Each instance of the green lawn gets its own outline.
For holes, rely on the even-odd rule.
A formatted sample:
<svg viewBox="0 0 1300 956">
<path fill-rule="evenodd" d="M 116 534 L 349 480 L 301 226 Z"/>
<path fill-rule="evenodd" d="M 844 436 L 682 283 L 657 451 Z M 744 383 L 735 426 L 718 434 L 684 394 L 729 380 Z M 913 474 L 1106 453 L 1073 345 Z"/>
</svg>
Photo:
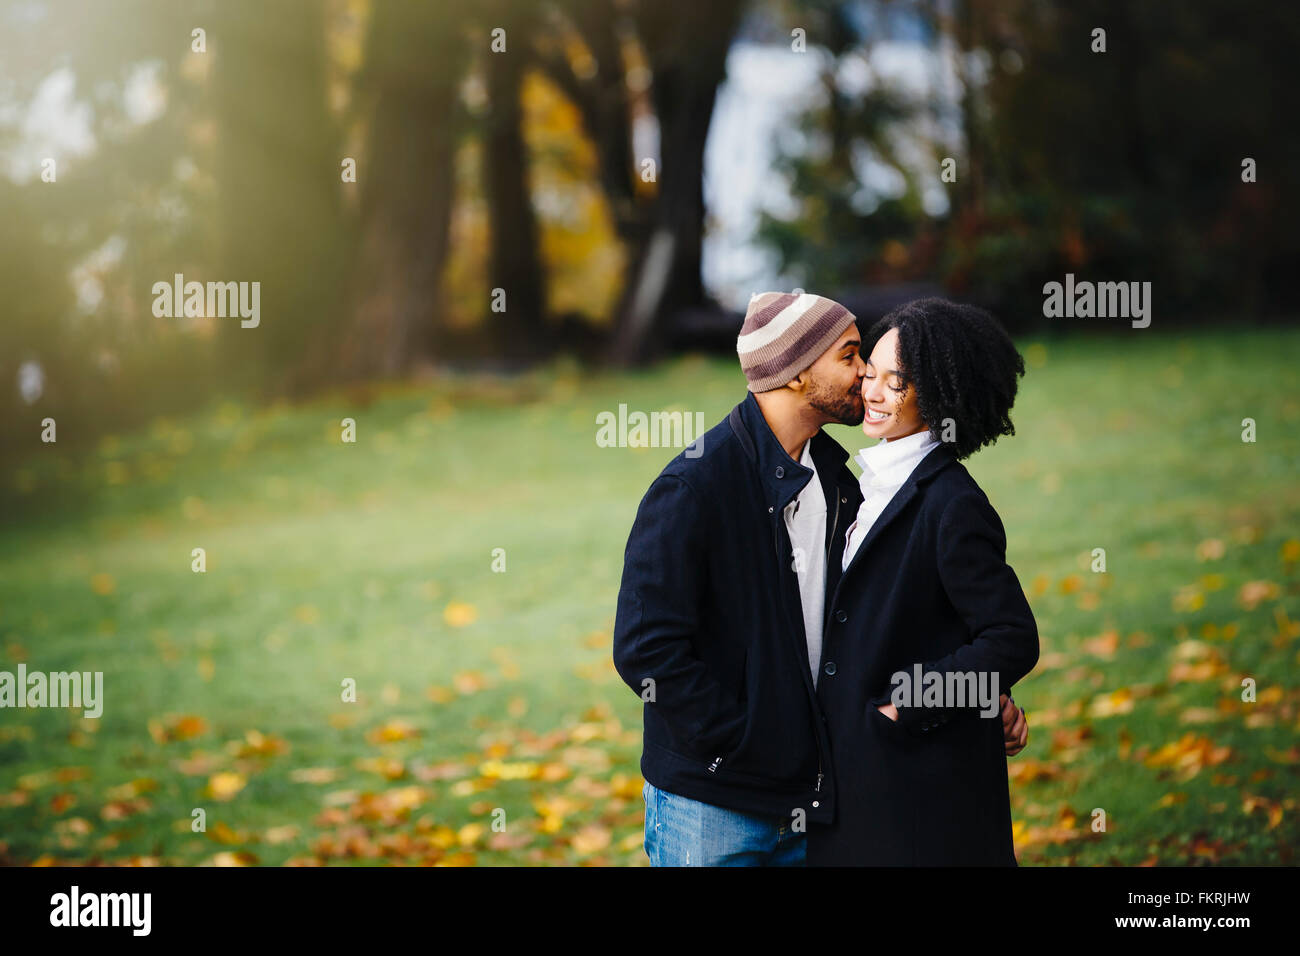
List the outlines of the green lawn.
<svg viewBox="0 0 1300 956">
<path fill-rule="evenodd" d="M 9 501 L 26 502 L 0 529 L 0 671 L 103 671 L 106 703 L 98 721 L 61 709 L 0 709 L 0 859 L 7 862 L 641 864 L 640 700 L 613 673 L 609 644 L 623 548 L 638 500 L 673 450 L 601 448 L 595 442 L 597 412 L 618 409 L 702 411 L 711 426 L 745 393 L 734 361 L 683 358 L 642 374 L 590 374 L 564 364 L 514 382 L 476 379 L 339 394 L 308 405 L 259 409 L 230 405 L 103 441 L 88 459 L 42 445 L 0 473 Z M 1030 714 L 1031 745 L 1011 763 L 1018 850 L 1022 863 L 1291 863 L 1298 843 L 1300 567 L 1300 331 L 1170 334 L 1149 330 L 1106 339 L 1021 343 L 1030 367 L 1014 415 L 1018 433 L 966 462 L 1004 518 L 1011 562 L 1030 597 L 1042 634 L 1041 662 L 1015 695 Z M 862 434 L 835 426 L 829 432 L 855 451 Z M 357 420 L 357 443 L 340 442 L 342 418 Z M 207 573 L 191 571 L 192 548 L 206 549 Z M 1242 418 L 1256 420 L 1257 442 L 1242 442 Z M 1241 702 L 1242 678 L 1256 681 L 1256 702 Z M 1105 548 L 1106 574 L 1092 572 L 1094 548 Z M 191 830 L 194 809 L 205 810 L 206 832 Z M 1094 809 L 1106 811 L 1105 832 L 1093 832 Z M 355 680 L 356 702 L 342 700 L 344 680 Z M 505 573 L 492 570 L 496 548 L 505 549 Z"/>
</svg>

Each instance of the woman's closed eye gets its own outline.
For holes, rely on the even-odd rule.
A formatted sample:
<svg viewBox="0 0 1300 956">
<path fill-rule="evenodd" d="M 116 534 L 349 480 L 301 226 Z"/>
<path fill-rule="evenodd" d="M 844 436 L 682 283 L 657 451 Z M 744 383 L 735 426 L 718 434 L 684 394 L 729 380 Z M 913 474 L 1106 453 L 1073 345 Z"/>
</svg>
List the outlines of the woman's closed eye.
<svg viewBox="0 0 1300 956">
<path fill-rule="evenodd" d="M 900 385 L 889 383 L 888 387 L 897 393 L 903 393 L 907 390 L 906 385 Z M 864 375 L 864 381 L 874 381 L 875 375 Z"/>
</svg>

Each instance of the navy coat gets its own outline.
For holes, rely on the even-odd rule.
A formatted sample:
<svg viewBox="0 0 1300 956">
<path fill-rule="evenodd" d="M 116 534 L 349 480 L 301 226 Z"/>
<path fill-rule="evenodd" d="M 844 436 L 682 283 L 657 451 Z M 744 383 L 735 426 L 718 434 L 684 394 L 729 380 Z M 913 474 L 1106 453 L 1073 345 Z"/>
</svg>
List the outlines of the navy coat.
<svg viewBox="0 0 1300 956">
<path fill-rule="evenodd" d="M 647 781 L 667 791 L 715 805 L 797 821 L 832 820 L 836 797 L 827 730 L 812 684 L 797 577 L 782 510 L 812 478 L 812 472 L 792 459 L 773 435 L 752 393 L 721 422 L 703 435 L 699 445 L 675 457 L 652 484 L 641 503 L 626 546 L 613 639 L 613 661 L 622 679 L 645 700 L 642 772 Z M 846 466 L 847 452 L 820 430 L 811 440 L 811 452 L 827 503 L 827 566 L 839 569 L 846 530 L 861 500 L 860 484 Z"/>
<path fill-rule="evenodd" d="M 848 568 L 832 582 L 818 694 L 828 724 L 838 806 L 832 823 L 809 825 L 808 865 L 1014 865 L 1006 758 L 1000 717 L 979 717 L 979 707 L 901 707 L 897 723 L 877 711 L 876 705 L 890 700 L 895 672 L 958 673 L 995 675 L 1002 693 L 1033 669 L 1039 654 L 1038 629 L 1016 574 L 1005 560 L 1006 538 L 1002 523 L 983 492 L 948 445 L 939 445 L 920 462 L 870 530 Z"/>
</svg>

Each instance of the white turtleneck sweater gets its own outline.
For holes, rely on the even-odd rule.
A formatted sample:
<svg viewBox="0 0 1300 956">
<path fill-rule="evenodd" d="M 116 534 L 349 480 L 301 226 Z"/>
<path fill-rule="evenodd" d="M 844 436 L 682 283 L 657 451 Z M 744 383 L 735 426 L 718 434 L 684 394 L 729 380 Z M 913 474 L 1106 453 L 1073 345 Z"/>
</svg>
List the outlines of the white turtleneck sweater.
<svg viewBox="0 0 1300 956">
<path fill-rule="evenodd" d="M 854 522 L 847 530 L 842 562 L 842 570 L 847 568 L 870 529 L 915 468 L 939 443 L 928 428 L 919 432 L 892 440 L 882 439 L 877 445 L 861 449 L 855 459 L 863 469 L 860 484 L 864 499 Z"/>
</svg>

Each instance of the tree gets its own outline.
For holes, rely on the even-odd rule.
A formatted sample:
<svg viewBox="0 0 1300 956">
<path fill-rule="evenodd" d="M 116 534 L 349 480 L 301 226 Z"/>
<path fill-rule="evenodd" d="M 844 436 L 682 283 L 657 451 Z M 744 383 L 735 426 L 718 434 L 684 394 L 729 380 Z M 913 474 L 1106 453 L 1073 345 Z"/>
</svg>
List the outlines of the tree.
<svg viewBox="0 0 1300 956">
<path fill-rule="evenodd" d="M 538 63 L 580 108 L 587 131 L 601 156 L 602 181 L 621 237 L 631 246 L 609 355 L 616 363 L 638 362 L 651 352 L 677 310 L 712 306 L 703 290 L 700 270 L 704 217 L 702 182 L 704 149 L 718 85 L 725 74 L 726 55 L 744 8 L 744 0 L 719 0 L 707 4 L 692 0 L 641 0 L 627 5 L 628 19 L 621 24 L 617 9 L 607 0 L 556 0 L 554 8 L 583 41 L 597 68 L 588 77 L 579 77 L 551 37 L 539 37 Z M 637 189 L 644 157 L 632 156 L 628 65 L 621 49 L 620 27 L 636 36 L 652 76 L 648 99 L 659 127 L 660 159 L 652 188 Z"/>
<path fill-rule="evenodd" d="M 358 106 L 368 117 L 367 143 L 358 176 L 361 188 L 360 248 L 356 280 L 356 313 L 347 349 L 356 372 L 394 374 L 407 368 L 413 360 L 432 357 L 436 353 L 441 276 L 448 253 L 448 234 L 455 187 L 454 163 L 456 146 L 466 124 L 458 92 L 468 61 L 467 15 L 462 5 L 375 0 L 358 89 Z"/>
<path fill-rule="evenodd" d="M 285 0 L 271 17 L 259 0 L 227 0 L 214 8 L 208 39 L 214 59 L 214 83 L 219 145 L 214 167 L 221 209 L 219 275 L 224 279 L 260 282 L 262 321 L 255 335 L 230 322 L 220 326 L 228 373 L 294 392 L 324 383 L 335 371 L 334 355 L 346 315 L 343 303 L 345 264 L 350 260 L 341 200 L 341 129 L 326 107 L 324 7 L 315 0 Z"/>
</svg>

